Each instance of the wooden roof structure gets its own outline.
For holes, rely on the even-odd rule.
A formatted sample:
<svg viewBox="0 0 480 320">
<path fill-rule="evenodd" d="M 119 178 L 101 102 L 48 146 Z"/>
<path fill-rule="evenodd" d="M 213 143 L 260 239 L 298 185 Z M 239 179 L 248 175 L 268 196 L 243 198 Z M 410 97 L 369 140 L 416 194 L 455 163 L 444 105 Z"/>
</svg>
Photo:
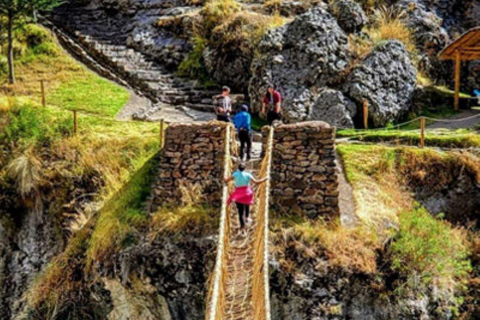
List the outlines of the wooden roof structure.
<svg viewBox="0 0 480 320">
<path fill-rule="evenodd" d="M 440 52 L 439 56 L 441 60 L 456 60 L 457 51 L 460 56 L 460 60 L 480 60 L 480 26 L 471 29 L 466 32 L 459 38 L 450 44 Z"/>
<path fill-rule="evenodd" d="M 455 60 L 455 82 L 454 105 L 455 110 L 459 109 L 460 76 L 461 66 L 461 61 L 474 60 L 480 60 L 480 26 L 469 30 L 456 40 L 450 44 L 439 53 L 439 58 L 442 60 Z"/>
</svg>

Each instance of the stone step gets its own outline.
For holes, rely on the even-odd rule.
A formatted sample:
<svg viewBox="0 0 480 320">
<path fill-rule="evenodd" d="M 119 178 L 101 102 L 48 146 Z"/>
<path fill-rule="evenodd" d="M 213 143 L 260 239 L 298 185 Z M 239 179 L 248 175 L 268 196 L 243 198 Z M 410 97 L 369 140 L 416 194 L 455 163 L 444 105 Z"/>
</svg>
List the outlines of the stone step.
<svg viewBox="0 0 480 320">
<path fill-rule="evenodd" d="M 179 77 L 169 71 L 160 63 L 140 52 L 127 46 L 127 34 L 124 30 L 133 28 L 133 24 L 129 24 L 122 17 L 110 16 L 105 12 L 78 7 L 69 8 L 64 5 L 61 9 L 56 9 L 52 15 L 52 19 L 55 24 L 66 31 L 94 58 L 114 71 L 134 88 L 142 92 L 154 101 L 174 106 L 184 106 L 202 112 L 214 110 L 210 104 L 212 95 L 220 93 L 218 91 L 206 90 L 198 82 Z"/>
</svg>

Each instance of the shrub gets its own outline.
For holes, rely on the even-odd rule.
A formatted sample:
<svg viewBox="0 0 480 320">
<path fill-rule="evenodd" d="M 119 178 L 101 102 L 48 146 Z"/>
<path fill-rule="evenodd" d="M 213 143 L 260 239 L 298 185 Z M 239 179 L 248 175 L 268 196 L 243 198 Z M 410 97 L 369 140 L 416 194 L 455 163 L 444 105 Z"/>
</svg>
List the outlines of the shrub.
<svg viewBox="0 0 480 320">
<path fill-rule="evenodd" d="M 49 56 L 53 56 L 53 57 L 57 56 L 59 51 L 58 50 L 57 46 L 53 43 L 49 42 L 45 42 L 47 43 L 42 43 L 38 45 L 33 48 L 33 53 L 37 55 L 44 54 Z"/>
<path fill-rule="evenodd" d="M 25 143 L 37 141 L 40 143 L 50 142 L 68 134 L 73 126 L 71 117 L 65 113 L 56 113 L 41 107 L 26 105 L 19 106 L 15 104 L 10 110 L 1 112 L 8 118 L 8 125 L 3 132 L 0 132 L 0 141 Z"/>
<path fill-rule="evenodd" d="M 465 233 L 462 229 L 453 228 L 449 223 L 435 219 L 424 208 L 417 208 L 409 212 L 405 212 L 400 215 L 400 227 L 389 250 L 393 270 L 397 272 L 406 279 L 408 284 L 418 283 L 417 278 L 424 287 L 433 284 L 443 289 L 458 288 L 471 270 L 470 260 L 468 260 L 469 252 L 465 237 Z"/>
<path fill-rule="evenodd" d="M 39 25 L 33 24 L 26 24 L 20 31 L 19 40 L 25 43 L 28 47 L 32 48 L 47 42 L 51 42 L 51 37 L 47 30 Z"/>
<path fill-rule="evenodd" d="M 202 79 L 206 77 L 207 72 L 203 63 L 203 52 L 206 46 L 207 40 L 200 36 L 196 36 L 192 39 L 194 44 L 193 49 L 185 59 L 181 63 L 178 68 L 178 71 L 180 75 L 189 77 L 193 78 Z"/>
<path fill-rule="evenodd" d="M 8 62 L 7 57 L 3 56 L 0 56 L 0 74 L 4 73 L 5 75 L 8 71 Z"/>
<path fill-rule="evenodd" d="M 228 19 L 234 14 L 242 10 L 240 3 L 234 0 L 209 0 L 205 5 L 201 12 L 203 23 L 202 23 L 204 31 L 208 32 L 212 30 Z"/>
</svg>

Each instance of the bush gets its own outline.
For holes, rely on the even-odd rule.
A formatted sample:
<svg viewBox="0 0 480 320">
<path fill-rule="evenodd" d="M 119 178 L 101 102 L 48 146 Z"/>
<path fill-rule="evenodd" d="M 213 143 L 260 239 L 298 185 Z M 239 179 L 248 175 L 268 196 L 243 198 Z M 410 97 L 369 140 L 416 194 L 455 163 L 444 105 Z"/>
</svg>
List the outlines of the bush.
<svg viewBox="0 0 480 320">
<path fill-rule="evenodd" d="M 51 37 L 47 30 L 44 28 L 35 24 L 26 24 L 20 31 L 19 40 L 25 43 L 28 47 L 33 48 L 40 45 L 44 43 L 51 42 Z"/>
<path fill-rule="evenodd" d="M 54 113 L 42 107 L 37 107 L 26 105 L 21 106 L 15 105 L 10 111 L 1 111 L 8 119 L 8 124 L 3 132 L 0 133 L 0 141 L 5 142 L 21 142 L 19 143 L 39 141 L 40 143 L 49 142 L 62 137 L 70 132 L 73 125 L 71 117 L 67 114 Z"/>
<path fill-rule="evenodd" d="M 55 57 L 57 56 L 59 51 L 58 50 L 57 46 L 53 43 L 49 42 L 45 42 L 47 43 L 42 43 L 38 45 L 33 48 L 33 53 L 37 55 L 41 55 L 42 54 Z"/>
<path fill-rule="evenodd" d="M 196 36 L 193 40 L 194 45 L 192 50 L 189 54 L 180 64 L 178 68 L 179 75 L 192 78 L 203 79 L 207 77 L 207 72 L 203 63 L 203 52 L 206 46 L 207 40 L 200 36 Z"/>
<path fill-rule="evenodd" d="M 400 228 L 394 240 L 389 249 L 393 271 L 398 272 L 402 278 L 407 279 L 407 284 L 417 286 L 419 281 L 423 286 L 435 285 L 443 289 L 455 289 L 461 284 L 471 270 L 470 260 L 468 260 L 469 252 L 465 237 L 466 233 L 462 230 L 454 228 L 447 222 L 438 220 L 433 217 L 423 208 L 417 208 L 410 212 L 406 212 L 400 215 Z"/>
<path fill-rule="evenodd" d="M 8 71 L 8 61 L 6 57 L 4 56 L 0 56 L 0 74 L 4 73 L 5 75 Z"/>
</svg>

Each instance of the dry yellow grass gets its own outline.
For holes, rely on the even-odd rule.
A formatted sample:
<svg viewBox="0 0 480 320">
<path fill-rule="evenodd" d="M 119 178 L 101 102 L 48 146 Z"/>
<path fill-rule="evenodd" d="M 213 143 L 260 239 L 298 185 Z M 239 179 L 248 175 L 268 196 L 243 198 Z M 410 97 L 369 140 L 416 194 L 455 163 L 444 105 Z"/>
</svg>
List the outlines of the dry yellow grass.
<svg viewBox="0 0 480 320">
<path fill-rule="evenodd" d="M 175 207 L 172 206 L 159 208 L 153 215 L 150 225 L 150 232 L 149 237 L 152 241 L 160 234 L 167 234 L 171 235 L 186 232 L 190 233 L 199 231 L 202 232 L 208 232 L 214 230 L 218 227 L 218 220 L 217 213 L 218 209 L 200 204 L 205 202 L 202 184 L 195 184 L 181 183 L 179 187 L 182 195 L 181 204 Z"/>
<path fill-rule="evenodd" d="M 412 32 L 403 21 L 405 15 L 405 11 L 384 6 L 380 6 L 373 11 L 373 25 L 365 30 L 369 37 L 370 38 L 363 38 L 358 35 L 349 35 L 349 41 L 350 47 L 357 57 L 362 58 L 366 56 L 374 47 L 383 41 L 390 40 L 397 40 L 403 43 L 408 52 L 413 53 L 417 51 Z"/>
</svg>

